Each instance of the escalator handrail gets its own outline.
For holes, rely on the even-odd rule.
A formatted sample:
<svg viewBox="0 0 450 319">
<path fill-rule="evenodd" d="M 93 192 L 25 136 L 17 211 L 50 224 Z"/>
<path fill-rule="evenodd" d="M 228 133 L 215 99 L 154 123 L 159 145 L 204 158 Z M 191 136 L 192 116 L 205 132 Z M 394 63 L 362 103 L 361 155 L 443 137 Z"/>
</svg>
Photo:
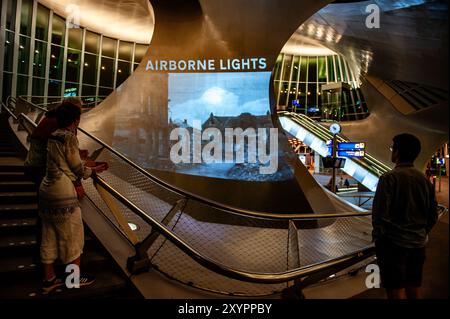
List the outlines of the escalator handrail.
<svg viewBox="0 0 450 319">
<path fill-rule="evenodd" d="M 283 111 L 277 112 L 282 115 L 293 119 L 298 123 L 303 126 L 305 126 L 325 141 L 332 138 L 331 133 L 318 123 L 301 114 Z M 388 166 L 383 163 L 379 161 L 369 154 L 366 154 L 364 161 L 356 158 L 353 160 L 366 168 L 371 171 L 375 169 L 377 171 L 377 175 L 380 175 L 390 170 Z M 340 136 L 337 136 L 338 141 L 345 142 L 348 141 Z M 364 163 L 365 160 L 370 163 L 373 167 L 369 167 L 368 163 Z"/>
<path fill-rule="evenodd" d="M 120 202 L 139 216 L 154 228 L 160 234 L 198 263 L 203 266 L 215 272 L 230 278 L 249 282 L 270 284 L 283 283 L 314 274 L 343 264 L 352 261 L 357 262 L 365 259 L 374 254 L 374 247 L 370 246 L 352 253 L 336 258 L 283 272 L 271 273 L 261 273 L 242 271 L 222 264 L 204 255 L 184 241 L 179 236 L 168 229 L 162 224 L 147 214 L 122 195 L 99 176 L 95 176 L 93 181 L 99 184 Z"/>
<path fill-rule="evenodd" d="M 230 278 L 243 281 L 257 283 L 270 284 L 283 283 L 308 276 L 331 269 L 345 266 L 349 263 L 354 264 L 368 258 L 374 254 L 374 247 L 370 246 L 352 253 L 336 258 L 283 272 L 273 273 L 260 273 L 243 271 L 221 264 L 202 254 L 171 231 L 158 221 L 151 217 L 109 185 L 100 176 L 94 176 L 94 183 L 98 183 L 114 197 L 139 216 L 147 223 L 149 224 L 163 236 L 180 249 L 196 262 L 210 270 Z M 18 116 L 36 127 L 37 125 L 29 117 L 22 113 Z M 126 237 L 125 233 L 119 233 L 124 237 Z M 5 107 L 9 113 L 11 113 L 9 109 Z M 304 216 L 310 218 L 313 216 Z"/>
<path fill-rule="evenodd" d="M 6 106 L 2 101 L 1 104 L 2 108 L 6 110 L 9 115 L 16 121 L 18 120 L 18 117 L 7 107 Z"/>
<path fill-rule="evenodd" d="M 279 214 L 264 212 L 258 212 L 240 208 L 234 207 L 214 201 L 178 188 L 169 184 L 154 176 L 134 162 L 129 159 L 122 153 L 114 149 L 103 141 L 83 129 L 79 127 L 78 130 L 90 138 L 104 147 L 148 178 L 160 186 L 176 194 L 185 198 L 194 200 L 219 210 L 237 215 L 263 219 L 280 220 L 292 220 L 315 219 L 331 218 L 360 217 L 372 215 L 370 211 L 366 212 L 350 212 L 323 214 Z M 46 109 L 41 107 L 36 107 L 42 111 L 46 111 Z M 36 106 L 31 102 L 25 101 L 31 105 Z M 33 121 L 27 117 L 25 118 L 29 121 Z"/>
<path fill-rule="evenodd" d="M 312 124 L 314 125 L 314 127 L 320 130 L 328 135 L 328 137 L 332 137 L 331 133 L 323 126 L 311 119 L 307 116 L 303 114 L 296 113 L 284 111 L 280 111 L 279 113 L 282 113 L 297 117 L 297 118 L 308 121 Z M 382 171 L 389 171 L 390 167 L 375 158 L 369 154 L 367 154 L 366 159 L 370 160 L 375 165 L 382 169 L 380 170 Z M 343 142 L 347 142 L 349 140 L 347 140 L 341 136 L 337 136 L 338 140 L 339 140 Z"/>
</svg>

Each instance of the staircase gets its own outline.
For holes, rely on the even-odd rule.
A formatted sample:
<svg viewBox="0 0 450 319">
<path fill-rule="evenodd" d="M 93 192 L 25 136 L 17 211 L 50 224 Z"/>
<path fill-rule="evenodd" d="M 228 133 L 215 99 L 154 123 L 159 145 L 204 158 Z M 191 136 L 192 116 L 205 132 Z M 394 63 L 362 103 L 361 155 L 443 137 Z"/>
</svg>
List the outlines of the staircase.
<svg viewBox="0 0 450 319">
<path fill-rule="evenodd" d="M 39 250 L 36 243 L 37 225 L 37 191 L 35 185 L 26 178 L 23 167 L 23 160 L 19 158 L 11 142 L 11 134 L 3 117 L 0 121 L 0 283 L 0 299 L 39 299 L 43 298 L 50 299 L 88 298 L 92 299 L 109 298 L 142 298 L 105 249 L 85 225 L 85 243 L 84 252 L 81 259 L 81 268 L 96 276 L 96 281 L 92 285 L 78 289 L 68 289 L 63 286 L 59 289 L 47 295 L 41 294 L 41 285 L 42 273 L 39 262 Z M 60 274 L 64 274 L 64 266 L 55 267 Z"/>
</svg>

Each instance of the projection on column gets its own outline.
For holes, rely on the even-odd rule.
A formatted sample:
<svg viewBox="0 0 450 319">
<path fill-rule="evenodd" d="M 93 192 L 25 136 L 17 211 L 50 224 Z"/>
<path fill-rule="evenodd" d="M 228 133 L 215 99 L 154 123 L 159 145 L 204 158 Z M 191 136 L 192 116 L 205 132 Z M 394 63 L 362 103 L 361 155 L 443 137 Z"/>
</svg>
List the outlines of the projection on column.
<svg viewBox="0 0 450 319">
<path fill-rule="evenodd" d="M 284 163 L 279 163 L 278 138 L 271 119 L 269 97 L 269 88 L 271 72 L 267 71 L 265 58 L 250 58 L 244 59 L 194 60 L 147 60 L 145 76 L 153 78 L 154 82 L 165 83 L 159 89 L 159 94 L 164 97 L 157 98 L 160 110 L 165 99 L 167 103 L 167 114 L 152 114 L 166 119 L 167 132 L 151 137 L 139 127 L 116 130 L 114 140 L 117 147 L 128 150 L 128 155 L 138 159 L 139 163 L 149 169 L 167 170 L 178 173 L 228 179 L 260 181 L 286 180 L 292 176 L 289 167 Z M 125 145 L 129 140 L 129 135 L 132 129 L 140 132 L 132 132 L 147 142 L 147 149 L 154 149 L 156 143 L 158 158 L 146 158 L 145 154 L 136 154 L 131 145 Z M 153 122 L 147 126 L 155 126 Z"/>
</svg>

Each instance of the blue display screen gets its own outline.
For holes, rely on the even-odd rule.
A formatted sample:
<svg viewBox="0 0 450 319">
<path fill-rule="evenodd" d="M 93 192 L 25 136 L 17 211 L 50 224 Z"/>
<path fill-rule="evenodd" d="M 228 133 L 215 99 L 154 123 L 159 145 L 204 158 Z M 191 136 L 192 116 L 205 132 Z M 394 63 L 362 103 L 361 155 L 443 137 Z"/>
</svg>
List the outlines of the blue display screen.
<svg viewBox="0 0 450 319">
<path fill-rule="evenodd" d="M 338 149 L 341 150 L 364 150 L 365 148 L 365 143 L 363 142 L 340 142 L 342 143 L 338 143 Z"/>
<path fill-rule="evenodd" d="M 338 150 L 338 156 L 341 157 L 350 157 L 348 158 L 357 157 L 364 157 L 365 155 L 365 151 L 363 150 Z"/>
</svg>

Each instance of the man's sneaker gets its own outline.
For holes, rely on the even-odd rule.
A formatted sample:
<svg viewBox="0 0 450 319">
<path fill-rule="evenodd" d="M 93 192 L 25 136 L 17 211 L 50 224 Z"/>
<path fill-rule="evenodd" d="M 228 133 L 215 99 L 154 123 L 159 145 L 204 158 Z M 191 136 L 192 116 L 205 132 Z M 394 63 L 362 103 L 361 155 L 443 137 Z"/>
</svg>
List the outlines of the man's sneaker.
<svg viewBox="0 0 450 319">
<path fill-rule="evenodd" d="M 85 286 L 91 285 L 95 281 L 95 277 L 92 275 L 85 273 L 80 277 L 80 287 Z"/>
<path fill-rule="evenodd" d="M 43 283 L 43 294 L 48 294 L 55 289 L 63 285 L 64 285 L 63 281 L 60 279 L 56 277 L 52 280 L 48 281 L 49 280 L 44 280 Z"/>
</svg>

